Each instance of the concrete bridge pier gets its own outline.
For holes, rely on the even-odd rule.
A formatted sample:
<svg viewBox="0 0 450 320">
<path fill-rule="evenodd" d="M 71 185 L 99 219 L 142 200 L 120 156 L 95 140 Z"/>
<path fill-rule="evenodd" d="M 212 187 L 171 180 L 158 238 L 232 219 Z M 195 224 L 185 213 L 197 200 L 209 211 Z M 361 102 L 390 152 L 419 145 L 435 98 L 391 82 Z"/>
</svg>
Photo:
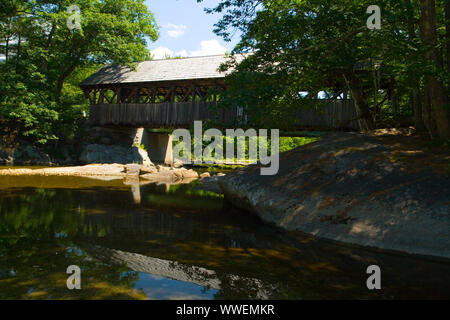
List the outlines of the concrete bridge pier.
<svg viewBox="0 0 450 320">
<path fill-rule="evenodd" d="M 137 153 L 139 158 L 142 159 L 141 162 L 144 165 L 151 165 L 152 163 L 151 159 L 149 156 L 147 151 L 141 148 L 142 144 L 146 149 L 146 133 L 144 129 L 145 128 L 137 128 L 135 132 L 135 135 L 133 140 L 132 151 Z"/>
<path fill-rule="evenodd" d="M 173 165 L 172 136 L 173 135 L 166 133 L 148 133 L 145 129 L 141 127 L 136 129 L 134 138 L 133 142 L 133 146 L 134 152 L 138 152 L 140 157 L 142 158 L 142 164 L 149 165 L 153 163 L 153 162 L 162 163 L 166 165 Z M 142 149 L 141 146 L 144 146 L 145 149 Z"/>
<path fill-rule="evenodd" d="M 167 133 L 147 133 L 146 138 L 146 143 L 145 145 L 147 149 L 148 154 L 150 158 L 153 162 L 158 162 L 163 163 L 166 165 L 172 165 L 173 163 L 172 137 L 172 135 Z"/>
<path fill-rule="evenodd" d="M 80 161 L 84 163 L 120 163 L 124 164 L 137 163 L 147 166 L 153 164 L 153 162 L 169 165 L 173 165 L 172 136 L 168 133 L 148 133 L 144 127 L 121 127 L 91 127 L 86 143 L 83 147 L 80 157 Z"/>
</svg>

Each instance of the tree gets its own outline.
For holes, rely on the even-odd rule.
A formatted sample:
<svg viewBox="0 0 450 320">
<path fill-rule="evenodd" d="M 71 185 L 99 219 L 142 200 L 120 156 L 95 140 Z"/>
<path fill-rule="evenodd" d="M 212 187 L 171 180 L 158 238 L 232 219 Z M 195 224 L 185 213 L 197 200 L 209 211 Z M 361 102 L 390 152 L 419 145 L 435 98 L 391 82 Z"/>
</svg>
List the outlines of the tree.
<svg viewBox="0 0 450 320">
<path fill-rule="evenodd" d="M 427 111 L 429 104 L 421 100 L 424 95 L 422 91 L 424 83 L 436 89 L 436 85 L 427 81 L 429 74 L 442 83 L 448 83 L 446 75 L 436 68 L 434 74 L 430 69 L 433 64 L 433 56 L 439 53 L 425 50 L 433 43 L 442 47 L 441 38 L 425 40 L 419 37 L 418 18 L 421 9 L 416 2 L 388 0 L 382 0 L 377 3 L 382 9 L 381 30 L 369 30 L 366 26 L 367 15 L 366 10 L 373 2 L 369 1 L 292 0 L 288 1 L 274 0 L 223 0 L 214 8 L 206 9 L 207 12 L 221 12 L 225 15 L 216 25 L 215 32 L 227 40 L 237 27 L 242 33 L 242 38 L 232 53 L 253 52 L 240 66 L 232 63 L 225 67 L 235 67 L 236 71 L 227 78 L 232 89 L 222 102 L 232 104 L 235 97 L 240 97 L 236 103 L 249 109 L 261 110 L 276 109 L 280 118 L 289 119 L 292 111 L 305 105 L 307 101 L 299 92 L 308 91 L 313 98 L 318 91 L 340 92 L 349 90 L 355 102 L 361 129 L 368 130 L 374 128 L 382 110 L 387 110 L 386 114 L 394 118 L 414 114 L 418 128 L 422 123 L 422 104 Z M 426 120 L 428 129 L 433 132 L 432 126 L 444 127 L 448 117 L 441 117 L 440 121 L 434 111 Z M 243 81 L 252 74 L 261 82 L 261 87 L 251 81 Z M 380 91 L 378 74 L 385 80 L 384 89 Z M 434 97 L 433 110 L 442 110 Z M 429 26 L 428 30 L 433 29 L 436 35 L 437 23 Z M 443 0 L 438 3 L 443 14 Z M 271 87 L 266 85 L 273 79 Z M 260 91 L 269 88 L 264 94 Z M 445 130 L 439 134 L 445 136 Z"/>
<path fill-rule="evenodd" d="M 71 133 L 57 131 L 61 128 L 69 128 L 64 123 L 72 122 L 81 117 L 81 112 L 77 116 L 65 109 L 79 109 L 77 105 L 84 99 L 81 90 L 73 86 L 66 93 L 70 92 L 69 96 L 63 97 L 65 85 L 69 85 L 67 81 L 73 73 L 85 70 L 92 70 L 92 66 L 99 66 L 109 63 L 123 64 L 131 66 L 135 63 L 150 58 L 150 52 L 146 47 L 148 38 L 153 42 L 158 36 L 158 30 L 153 15 L 144 4 L 144 0 L 54 0 L 5 0 L 0 4 L 0 51 L 5 56 L 4 61 L 0 60 L 0 71 L 2 75 L 0 85 L 3 94 L 0 98 L 0 119 L 5 127 L 18 127 L 21 133 L 35 142 L 45 143 Z M 80 29 L 69 28 L 68 21 L 73 13 L 66 12 L 70 5 L 77 5 L 81 11 L 80 20 Z"/>
<path fill-rule="evenodd" d="M 420 91 L 420 75 L 416 75 L 412 80 L 411 97 L 411 101 L 413 110 L 414 120 L 414 124 L 417 130 L 422 131 L 424 130 L 423 114 L 422 107 L 422 97 Z M 417 28 L 415 24 L 414 13 L 414 7 L 410 0 L 406 0 L 407 12 L 406 11 L 408 33 L 409 41 L 412 42 L 417 41 L 418 37 L 416 32 Z M 412 60 L 417 59 L 414 53 L 410 53 L 410 57 Z"/>
<path fill-rule="evenodd" d="M 267 74 L 282 72 L 290 79 L 286 82 L 292 84 L 287 87 L 282 99 L 283 103 L 298 104 L 305 102 L 294 93 L 302 91 L 316 92 L 329 89 L 342 89 L 345 85 L 351 93 L 357 108 L 357 112 L 362 130 L 369 130 L 374 128 L 373 118 L 369 110 L 365 83 L 370 79 L 361 79 L 362 72 L 356 72 L 357 66 L 368 66 L 368 62 L 379 56 L 379 52 L 368 41 L 374 36 L 366 27 L 366 11 L 369 1 L 361 1 L 356 5 L 351 1 L 342 1 L 339 5 L 329 1 L 316 0 L 312 1 L 259 1 L 259 11 L 252 10 L 255 8 L 251 1 L 225 1 L 221 3 L 225 7 L 227 3 L 253 14 L 234 14 L 237 9 L 233 9 L 216 25 L 218 34 L 226 34 L 223 29 L 238 25 L 243 18 L 245 28 L 241 41 L 234 51 L 254 51 L 251 59 L 258 61 L 251 65 L 256 66 L 260 72 Z M 215 11 L 223 10 L 225 8 L 218 6 Z"/>
<path fill-rule="evenodd" d="M 437 47 L 438 43 L 437 36 L 437 27 L 436 8 L 434 0 L 421 0 L 420 3 L 421 14 L 420 23 L 420 31 L 423 45 L 425 48 L 425 58 L 428 59 L 430 72 L 426 75 L 425 80 L 426 82 L 425 87 L 427 103 L 430 107 L 434 121 L 433 125 L 436 125 L 436 132 L 439 137 L 450 137 L 448 112 L 445 108 L 445 100 L 443 84 L 436 74 L 443 68 L 442 56 Z"/>
<path fill-rule="evenodd" d="M 446 37 L 446 55 L 447 69 L 447 73 L 450 73 L 450 0 L 445 0 L 445 17 L 446 23 L 445 21 Z"/>
</svg>

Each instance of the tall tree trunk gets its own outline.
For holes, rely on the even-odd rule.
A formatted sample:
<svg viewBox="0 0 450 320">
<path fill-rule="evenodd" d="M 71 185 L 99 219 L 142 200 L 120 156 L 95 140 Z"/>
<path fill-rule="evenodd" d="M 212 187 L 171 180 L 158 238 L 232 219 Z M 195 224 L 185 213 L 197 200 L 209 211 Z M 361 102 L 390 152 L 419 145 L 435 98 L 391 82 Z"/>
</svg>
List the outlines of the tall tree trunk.
<svg viewBox="0 0 450 320">
<path fill-rule="evenodd" d="M 18 66 L 20 58 L 21 52 L 21 35 L 19 32 L 18 39 L 17 49 L 16 58 L 15 69 L 16 75 L 18 72 Z"/>
<path fill-rule="evenodd" d="M 378 110 L 378 100 L 379 80 L 379 71 L 376 67 L 374 58 L 373 60 L 372 58 L 372 71 L 374 95 L 373 104 L 373 110 L 376 118 L 378 115 L 377 108 Z"/>
<path fill-rule="evenodd" d="M 74 63 L 71 65 L 65 70 L 61 73 L 58 79 L 57 83 L 56 94 L 55 99 L 56 97 L 56 101 L 59 101 L 61 95 L 64 82 L 67 77 L 71 75 L 74 70 L 76 69 L 77 63 Z"/>
<path fill-rule="evenodd" d="M 52 22 L 52 27 L 49 34 L 47 38 L 47 42 L 46 47 L 47 51 L 50 51 L 50 49 L 55 31 L 56 31 L 56 22 Z M 41 72 L 45 74 L 47 72 L 48 66 L 48 62 L 47 58 L 43 57 L 42 56 L 41 71 Z"/>
<path fill-rule="evenodd" d="M 369 109 L 369 106 L 367 101 L 363 96 L 360 90 L 360 82 L 356 76 L 354 75 L 353 71 L 349 71 L 343 75 L 355 104 L 358 121 L 360 129 L 365 132 L 375 129 L 375 124 Z"/>
<path fill-rule="evenodd" d="M 446 23 L 445 21 L 446 35 L 446 58 L 445 56 L 446 62 L 445 64 L 447 68 L 447 73 L 450 74 L 450 0 L 446 0 L 445 3 L 445 15 Z M 448 87 L 447 87 L 445 92 L 446 96 L 446 101 L 447 105 L 450 105 L 450 91 Z M 449 113 L 449 118 L 450 116 L 450 112 L 446 111 Z"/>
<path fill-rule="evenodd" d="M 435 138 L 435 134 L 437 130 L 436 127 L 436 123 L 434 120 L 434 115 L 433 111 L 431 107 L 431 99 L 430 95 L 429 90 L 424 90 L 423 98 L 422 102 L 422 111 L 424 123 L 429 134 L 431 138 Z"/>
<path fill-rule="evenodd" d="M 445 3 L 445 15 L 446 23 L 445 21 L 446 35 L 446 60 L 447 72 L 449 72 L 450 74 L 450 0 L 446 0 Z"/>
<path fill-rule="evenodd" d="M 411 95 L 411 99 L 413 110 L 413 117 L 414 125 L 417 131 L 424 131 L 425 127 L 423 118 L 422 101 L 422 97 L 419 86 L 417 84 L 412 90 Z"/>
<path fill-rule="evenodd" d="M 8 63 L 9 51 L 10 31 L 11 33 L 11 18 L 9 18 L 8 21 L 8 28 L 6 40 L 5 53 L 5 61 L 6 65 Z"/>
<path fill-rule="evenodd" d="M 5 52 L 5 61 L 6 65 L 8 63 L 9 49 L 9 34 L 6 39 Z"/>
<path fill-rule="evenodd" d="M 391 103 L 392 110 L 394 121 L 398 116 L 399 111 L 398 108 L 398 101 L 397 97 L 395 93 L 395 79 L 392 77 L 389 83 L 389 90 L 388 88 L 389 99 Z"/>
<path fill-rule="evenodd" d="M 422 98 L 420 90 L 420 78 L 414 80 L 413 88 L 411 94 L 411 100 L 413 112 L 413 117 L 414 125 L 417 131 L 424 131 L 425 127 L 423 118 L 422 103 Z M 407 14 L 408 34 L 410 41 L 416 39 L 416 29 L 414 21 L 414 11 L 410 0 L 406 0 L 407 10 Z"/>
<path fill-rule="evenodd" d="M 437 47 L 437 30 L 435 0 L 420 0 L 421 15 L 420 20 L 420 31 L 423 44 L 426 50 L 425 57 L 428 60 L 438 69 L 442 64 L 442 60 Z M 442 138 L 450 136 L 448 112 L 445 108 L 445 101 L 443 85 L 435 75 L 430 75 L 426 77 L 425 88 L 429 97 L 432 120 L 435 120 L 437 135 Z"/>
</svg>

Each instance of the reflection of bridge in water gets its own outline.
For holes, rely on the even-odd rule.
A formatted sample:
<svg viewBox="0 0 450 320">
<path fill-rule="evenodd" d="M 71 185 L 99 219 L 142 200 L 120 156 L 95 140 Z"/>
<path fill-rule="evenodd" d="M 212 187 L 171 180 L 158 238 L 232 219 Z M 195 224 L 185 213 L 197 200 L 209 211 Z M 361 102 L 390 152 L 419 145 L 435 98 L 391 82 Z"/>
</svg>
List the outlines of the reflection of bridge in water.
<svg viewBox="0 0 450 320">
<path fill-rule="evenodd" d="M 193 285 L 214 290 L 208 293 L 218 299 L 278 299 L 363 298 L 368 299 L 378 297 L 444 297 L 448 292 L 448 265 L 400 255 L 393 255 L 320 241 L 301 235 L 290 235 L 262 223 L 253 216 L 222 205 L 220 199 L 192 194 L 192 186 L 181 186 L 167 193 L 164 185 L 159 186 L 151 184 L 142 187 L 142 205 L 132 205 L 131 192 L 122 188 L 113 188 L 104 193 L 93 190 L 83 190 L 72 193 L 72 207 L 80 205 L 83 216 L 72 239 L 81 250 L 107 264 L 124 266 L 141 274 L 139 285 L 146 289 L 172 290 L 158 287 L 162 282 L 152 281 L 146 282 L 149 274 L 179 281 L 179 287 Z M 372 264 L 382 264 L 384 277 L 392 280 L 384 286 L 382 293 L 369 292 L 366 287 L 365 268 Z M 64 200 L 65 191 L 56 198 Z M 421 280 L 421 288 L 417 287 L 417 279 Z"/>
<path fill-rule="evenodd" d="M 145 185 L 153 184 L 161 190 L 165 190 L 167 193 L 170 189 L 170 186 L 173 185 L 184 184 L 188 184 L 197 179 L 195 178 L 182 178 L 178 180 L 173 180 L 169 178 L 162 177 L 161 181 L 147 180 L 148 181 L 139 180 L 139 176 L 134 177 L 128 177 L 124 180 L 124 184 L 130 187 L 133 199 L 136 204 L 141 204 L 141 187 Z"/>
<path fill-rule="evenodd" d="M 159 276 L 175 280 L 192 283 L 210 289 L 221 290 L 224 285 L 228 287 L 241 288 L 254 292 L 254 296 L 250 298 L 264 300 L 270 298 L 271 292 L 275 289 L 273 285 L 268 285 L 259 279 L 243 277 L 235 275 L 224 275 L 220 277 L 215 271 L 201 267 L 184 264 L 178 262 L 155 258 L 135 253 L 132 253 L 119 250 L 111 249 L 96 245 L 88 245 L 82 244 L 81 248 L 94 257 L 108 263 L 115 265 L 123 265 L 136 272 L 148 273 L 155 276 Z"/>
</svg>

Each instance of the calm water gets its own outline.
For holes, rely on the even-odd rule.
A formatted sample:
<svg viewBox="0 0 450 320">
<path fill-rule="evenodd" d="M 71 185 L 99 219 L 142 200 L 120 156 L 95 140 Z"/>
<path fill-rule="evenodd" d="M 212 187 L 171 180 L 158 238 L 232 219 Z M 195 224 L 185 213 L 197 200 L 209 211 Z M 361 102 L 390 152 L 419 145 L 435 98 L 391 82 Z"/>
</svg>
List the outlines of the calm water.
<svg viewBox="0 0 450 320">
<path fill-rule="evenodd" d="M 120 181 L 100 181 L 84 178 L 26 178 L 0 177 L 0 299 L 313 299 L 348 298 L 371 299 L 428 298 L 450 298 L 449 263 L 378 252 L 316 240 L 300 234 L 286 233 L 266 225 L 250 215 L 227 206 L 220 195 L 196 189 L 195 184 L 174 186 L 158 185 L 126 186 Z M 382 290 L 375 292 L 366 289 L 366 267 L 372 264 L 378 264 L 382 270 Z M 81 266 L 82 289 L 70 291 L 66 286 L 66 268 L 70 265 Z"/>
</svg>

